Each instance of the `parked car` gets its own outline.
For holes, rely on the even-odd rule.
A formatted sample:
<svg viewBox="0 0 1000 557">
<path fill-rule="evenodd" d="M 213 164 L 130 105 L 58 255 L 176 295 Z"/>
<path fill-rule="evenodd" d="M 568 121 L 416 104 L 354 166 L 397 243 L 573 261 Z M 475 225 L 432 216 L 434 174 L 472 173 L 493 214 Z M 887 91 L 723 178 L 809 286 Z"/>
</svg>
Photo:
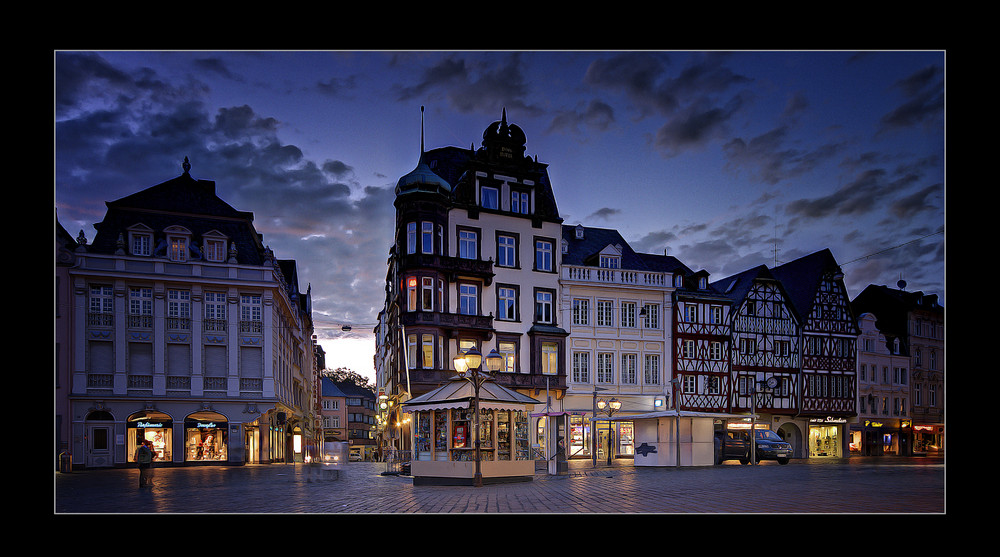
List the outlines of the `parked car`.
<svg viewBox="0 0 1000 557">
<path fill-rule="evenodd" d="M 756 450 L 757 460 L 774 460 L 783 465 L 788 463 L 792 455 L 792 445 L 782 439 L 774 431 L 768 430 L 756 430 L 755 434 Z"/>
<path fill-rule="evenodd" d="M 715 441 L 715 463 L 720 464 L 726 460 L 738 460 L 743 464 L 748 464 L 750 460 L 750 439 L 747 431 L 726 431 L 724 432 L 716 432 Z M 775 460 L 780 464 L 787 464 L 792 454 L 792 446 L 780 438 L 774 431 L 759 429 L 756 433 L 756 460 Z"/>
</svg>

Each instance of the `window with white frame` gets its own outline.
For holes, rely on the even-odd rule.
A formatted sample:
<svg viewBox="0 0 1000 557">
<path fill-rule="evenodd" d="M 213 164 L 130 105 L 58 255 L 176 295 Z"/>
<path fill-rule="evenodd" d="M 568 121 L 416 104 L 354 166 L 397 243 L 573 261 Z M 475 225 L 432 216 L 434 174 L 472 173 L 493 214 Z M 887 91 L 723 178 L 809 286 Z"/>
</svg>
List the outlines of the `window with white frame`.
<svg viewBox="0 0 1000 557">
<path fill-rule="evenodd" d="M 543 375 L 554 375 L 558 374 L 558 344 L 554 342 L 541 342 L 541 370 Z"/>
<path fill-rule="evenodd" d="M 481 188 L 481 206 L 486 209 L 491 209 L 495 210 L 499 208 L 499 193 L 497 188 L 485 186 Z"/>
<path fill-rule="evenodd" d="M 548 290 L 536 290 L 535 316 L 536 322 L 540 323 L 549 324 L 553 323 L 553 292 Z"/>
<path fill-rule="evenodd" d="M 590 352 L 573 352 L 572 371 L 572 381 L 580 383 L 590 383 L 589 370 L 590 363 L 589 360 Z"/>
<path fill-rule="evenodd" d="M 416 253 L 417 245 L 417 224 L 414 222 L 409 222 L 406 226 L 406 253 L 411 254 Z"/>
<path fill-rule="evenodd" d="M 584 298 L 573 299 L 572 316 L 574 325 L 589 325 L 589 300 Z"/>
<path fill-rule="evenodd" d="M 621 302 L 621 327 L 625 327 L 632 328 L 636 327 L 636 308 L 637 304 L 634 302 Z"/>
<path fill-rule="evenodd" d="M 505 372 L 516 372 L 516 365 L 517 343 L 510 341 L 499 341 L 497 350 L 502 359 L 502 365 L 500 371 Z"/>
<path fill-rule="evenodd" d="M 183 262 L 187 261 L 189 239 L 185 236 L 170 235 L 168 238 L 168 259 L 175 262 Z"/>
<path fill-rule="evenodd" d="M 497 240 L 498 244 L 497 265 L 504 267 L 515 267 L 517 263 L 516 254 L 516 238 L 511 235 L 502 235 L 498 236 Z"/>
<path fill-rule="evenodd" d="M 644 359 L 644 383 L 647 385 L 656 385 L 660 384 L 660 354 L 645 354 Z"/>
<path fill-rule="evenodd" d="M 431 277 L 421 277 L 421 309 L 424 311 L 433 311 L 434 309 L 433 303 L 434 297 L 434 279 Z"/>
<path fill-rule="evenodd" d="M 517 304 L 517 291 L 514 287 L 506 286 L 498 286 L 497 290 L 498 302 L 498 307 L 497 318 L 500 320 L 517 320 L 516 310 Z"/>
<path fill-rule="evenodd" d="M 712 324 L 722 324 L 722 316 L 723 314 L 721 306 L 711 306 L 710 311 L 710 319 Z"/>
<path fill-rule="evenodd" d="M 459 284 L 459 313 L 466 315 L 478 315 L 478 286 L 474 284 Z"/>
<path fill-rule="evenodd" d="M 535 240 L 536 261 L 535 270 L 549 272 L 553 271 L 553 243 L 548 240 Z"/>
<path fill-rule="evenodd" d="M 682 388 L 684 394 L 696 394 L 697 390 L 697 376 L 688 374 L 682 377 Z"/>
<path fill-rule="evenodd" d="M 684 305 L 684 314 L 685 322 L 693 323 L 697 322 L 697 310 L 698 308 L 696 304 L 689 304 Z"/>
<path fill-rule="evenodd" d="M 91 285 L 89 301 L 90 313 L 97 314 L 113 314 L 113 288 L 109 285 Z"/>
<path fill-rule="evenodd" d="M 612 300 L 597 300 L 596 316 L 597 326 L 606 327 L 614 327 L 614 304 Z"/>
<path fill-rule="evenodd" d="M 695 358 L 695 340 L 684 340 L 682 343 L 682 357 L 689 359 Z"/>
<path fill-rule="evenodd" d="M 599 267 L 604 268 L 617 269 L 621 267 L 621 260 L 620 256 L 601 255 L 599 259 Z"/>
<path fill-rule="evenodd" d="M 248 322 L 262 322 L 262 297 L 258 294 L 240 294 L 240 315 L 241 321 Z"/>
<path fill-rule="evenodd" d="M 470 230 L 459 230 L 459 258 L 468 259 L 478 259 L 478 237 L 477 232 Z"/>
<path fill-rule="evenodd" d="M 747 355 L 754 354 L 756 351 L 756 340 L 751 338 L 740 338 L 740 350 L 742 354 Z"/>
<path fill-rule="evenodd" d="M 226 303 L 226 293 L 222 292 L 206 291 L 204 295 L 204 308 L 205 316 L 204 329 L 207 331 L 218 332 L 227 330 Z"/>
<path fill-rule="evenodd" d="M 637 365 L 638 355 L 633 353 L 624 353 L 621 357 L 621 367 L 620 371 L 621 375 L 621 384 L 626 385 L 633 385 L 637 384 Z"/>
<path fill-rule="evenodd" d="M 434 335 L 430 334 L 421 334 L 421 367 L 424 369 L 431 369 L 435 368 L 434 349 Z"/>
<path fill-rule="evenodd" d="M 417 277 L 411 277 L 413 276 L 405 278 L 407 302 L 407 311 L 416 311 L 418 306 L 418 284 Z"/>
<path fill-rule="evenodd" d="M 434 254 L 434 223 L 427 221 L 423 221 L 421 224 L 421 252 L 425 254 Z"/>
<path fill-rule="evenodd" d="M 217 238 L 206 238 L 204 241 L 204 253 L 206 261 L 215 262 L 224 262 L 226 258 L 226 240 Z"/>
<path fill-rule="evenodd" d="M 167 291 L 167 327 L 173 329 L 190 329 L 191 307 L 190 290 L 176 290 L 172 289 Z"/>
<path fill-rule="evenodd" d="M 417 366 L 418 358 L 418 353 L 417 334 L 409 334 L 407 337 L 407 367 L 414 370 Z"/>
<path fill-rule="evenodd" d="M 529 197 L 528 193 L 519 191 L 511 191 L 511 212 L 519 214 L 530 214 L 529 201 Z"/>
<path fill-rule="evenodd" d="M 597 373 L 596 378 L 598 383 L 611 384 L 614 379 L 614 353 L 607 353 L 601 352 L 597 354 Z"/>
<path fill-rule="evenodd" d="M 710 359 L 715 360 L 721 360 L 723 351 L 722 350 L 722 342 L 718 341 L 712 341 L 709 346 L 710 354 Z"/>
<path fill-rule="evenodd" d="M 132 255 L 143 256 L 149 256 L 152 252 L 152 234 L 147 232 L 137 232 L 133 231 L 129 233 L 130 237 L 130 251 Z"/>
<path fill-rule="evenodd" d="M 660 325 L 660 304 L 646 304 L 644 307 L 643 326 L 648 329 L 659 329 Z"/>
<path fill-rule="evenodd" d="M 129 325 L 135 327 L 152 327 L 152 316 L 153 312 L 152 307 L 153 304 L 151 287 L 129 287 Z"/>
</svg>

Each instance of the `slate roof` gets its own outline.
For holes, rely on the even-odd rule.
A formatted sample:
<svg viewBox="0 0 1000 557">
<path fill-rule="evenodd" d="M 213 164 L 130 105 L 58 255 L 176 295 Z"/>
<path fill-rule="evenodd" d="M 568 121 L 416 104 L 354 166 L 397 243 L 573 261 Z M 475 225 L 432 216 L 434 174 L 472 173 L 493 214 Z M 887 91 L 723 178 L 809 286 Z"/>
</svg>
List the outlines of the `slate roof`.
<svg viewBox="0 0 1000 557">
<path fill-rule="evenodd" d="M 823 277 L 828 273 L 838 271 L 840 267 L 829 249 L 824 249 L 771 269 L 772 274 L 781 282 L 791 302 L 800 315 L 806 316 L 810 313 Z"/>
<path fill-rule="evenodd" d="M 129 227 L 140 223 L 152 229 L 154 236 L 153 244 L 154 250 L 165 238 L 164 229 L 176 225 L 185 227 L 192 232 L 192 242 L 203 246 L 202 235 L 215 229 L 228 237 L 237 247 L 237 261 L 244 264 L 261 265 L 264 260 L 264 250 L 261 237 L 253 226 L 253 214 L 235 209 L 216 195 L 214 181 L 194 179 L 186 169 L 183 174 L 175 178 L 113 201 L 105 202 L 108 209 L 103 221 L 94 225 L 97 231 L 94 240 L 87 246 L 88 252 L 112 254 L 116 251 L 119 235 L 127 241 Z"/>
</svg>

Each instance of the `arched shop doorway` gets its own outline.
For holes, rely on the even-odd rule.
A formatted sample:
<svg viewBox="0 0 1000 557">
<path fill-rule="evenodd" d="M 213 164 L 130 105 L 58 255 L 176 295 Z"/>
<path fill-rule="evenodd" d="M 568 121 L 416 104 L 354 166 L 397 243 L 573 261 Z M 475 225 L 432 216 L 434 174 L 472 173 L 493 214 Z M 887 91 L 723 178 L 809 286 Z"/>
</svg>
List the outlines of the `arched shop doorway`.
<svg viewBox="0 0 1000 557">
<path fill-rule="evenodd" d="M 113 414 L 104 410 L 93 410 L 86 415 L 84 426 L 84 440 L 85 458 L 84 463 L 87 468 L 108 467 L 113 466 L 113 441 L 115 424 Z"/>
<path fill-rule="evenodd" d="M 160 462 L 173 460 L 173 421 L 170 415 L 157 411 L 140 411 L 129 416 L 126 423 L 126 462 L 135 462 L 135 451 L 143 441 L 149 441 L 152 445 L 155 455 L 155 460 Z"/>
<path fill-rule="evenodd" d="M 793 451 L 793 458 L 805 458 L 809 456 L 803 450 L 804 444 L 803 435 L 799 426 L 793 423 L 784 423 L 778 428 L 777 433 L 782 439 L 792 445 Z"/>
<path fill-rule="evenodd" d="M 229 447 L 228 422 L 226 417 L 216 412 L 210 411 L 201 411 L 190 414 L 185 418 L 184 433 L 184 462 L 219 462 L 228 460 Z"/>
</svg>

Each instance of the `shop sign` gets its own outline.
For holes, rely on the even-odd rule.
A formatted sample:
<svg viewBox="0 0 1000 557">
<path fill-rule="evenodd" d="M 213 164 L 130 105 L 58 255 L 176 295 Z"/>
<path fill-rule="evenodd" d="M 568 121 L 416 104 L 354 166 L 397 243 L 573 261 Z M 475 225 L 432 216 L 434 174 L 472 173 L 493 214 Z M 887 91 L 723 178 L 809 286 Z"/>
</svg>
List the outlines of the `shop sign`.
<svg viewBox="0 0 1000 557">
<path fill-rule="evenodd" d="M 874 422 L 867 420 L 866 419 L 865 424 L 865 425 L 871 427 L 879 428 L 883 427 L 883 423 L 881 422 Z"/>
<path fill-rule="evenodd" d="M 185 425 L 186 428 L 215 428 L 222 427 L 222 425 L 215 422 L 208 422 L 192 421 L 190 422 L 186 422 Z"/>
<path fill-rule="evenodd" d="M 844 418 L 836 418 L 829 416 L 825 418 L 813 418 L 808 421 L 811 423 L 846 423 L 847 420 Z"/>
<path fill-rule="evenodd" d="M 163 422 L 152 423 L 154 422 L 143 422 L 141 421 L 136 423 L 136 427 L 141 428 L 161 428 L 165 427 Z"/>
</svg>

